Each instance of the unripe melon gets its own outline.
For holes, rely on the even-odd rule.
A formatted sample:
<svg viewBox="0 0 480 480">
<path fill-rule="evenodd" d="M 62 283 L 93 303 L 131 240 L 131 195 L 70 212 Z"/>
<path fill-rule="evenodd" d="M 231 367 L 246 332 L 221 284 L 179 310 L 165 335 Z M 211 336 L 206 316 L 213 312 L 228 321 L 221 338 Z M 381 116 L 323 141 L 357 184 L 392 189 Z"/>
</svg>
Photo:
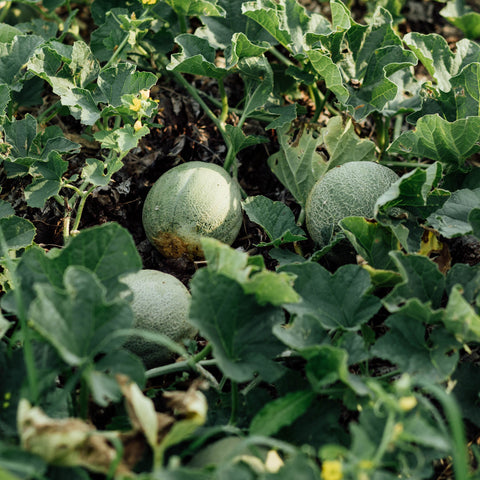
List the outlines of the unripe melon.
<svg viewBox="0 0 480 480">
<path fill-rule="evenodd" d="M 155 270 L 145 269 L 125 276 L 121 279 L 130 289 L 133 294 L 131 306 L 135 319 L 134 328 L 139 328 L 162 334 L 179 343 L 186 339 L 193 338 L 197 332 L 196 328 L 189 323 L 188 319 L 191 295 L 186 287 L 174 276 Z M 173 353 L 165 347 L 154 342 L 148 341 L 141 337 L 132 335 L 126 342 L 125 347 L 142 359 L 148 369 L 168 362 Z"/>
<path fill-rule="evenodd" d="M 366 161 L 353 161 L 331 169 L 321 178 L 314 185 L 307 199 L 305 207 L 307 229 L 311 237 L 318 245 L 323 246 L 329 243 L 333 236 L 339 229 L 338 222 L 347 216 L 361 216 L 369 218 L 374 216 L 374 207 L 377 200 L 398 178 L 395 172 L 387 167 L 374 162 Z"/>
<path fill-rule="evenodd" d="M 146 198 L 143 209 L 143 225 L 148 239 L 165 257 L 176 258 L 186 255 L 191 258 L 202 256 L 200 240 L 202 236 L 211 237 L 231 245 L 237 236 L 242 224 L 241 193 L 237 183 L 221 166 L 195 161 L 179 165 L 164 173 L 151 188 Z"/>
</svg>

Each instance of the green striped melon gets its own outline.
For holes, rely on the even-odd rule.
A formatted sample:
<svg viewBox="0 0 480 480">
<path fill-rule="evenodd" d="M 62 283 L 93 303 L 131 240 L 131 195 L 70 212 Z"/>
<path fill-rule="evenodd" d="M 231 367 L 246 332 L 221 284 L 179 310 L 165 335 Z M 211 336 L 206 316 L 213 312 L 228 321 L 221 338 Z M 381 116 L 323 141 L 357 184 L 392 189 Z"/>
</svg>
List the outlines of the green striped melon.
<svg viewBox="0 0 480 480">
<path fill-rule="evenodd" d="M 175 276 L 154 270 L 145 269 L 137 272 L 125 275 L 122 280 L 130 289 L 133 294 L 131 306 L 135 319 L 134 328 L 139 328 L 162 334 L 174 341 L 180 343 L 184 340 L 193 338 L 197 332 L 196 328 L 191 325 L 188 320 L 191 295 L 186 287 Z M 171 351 L 164 346 L 138 336 L 132 335 L 126 342 L 125 347 L 142 359 L 148 369 L 168 362 L 172 356 Z"/>
<path fill-rule="evenodd" d="M 195 161 L 179 165 L 164 173 L 151 188 L 144 203 L 142 219 L 147 238 L 164 256 L 171 258 L 185 256 L 193 258 L 202 256 L 200 241 L 202 236 L 211 237 L 231 245 L 238 235 L 243 220 L 240 189 L 236 181 L 219 165 Z"/>
<path fill-rule="evenodd" d="M 366 161 L 356 161 L 346 163 L 330 170 L 315 183 L 308 197 L 305 207 L 307 229 L 312 239 L 320 246 L 328 245 L 333 236 L 339 229 L 338 222 L 347 216 L 361 216 L 369 218 L 373 217 L 375 204 L 377 200 L 398 178 L 397 174 L 389 168 L 374 162 Z"/>
</svg>

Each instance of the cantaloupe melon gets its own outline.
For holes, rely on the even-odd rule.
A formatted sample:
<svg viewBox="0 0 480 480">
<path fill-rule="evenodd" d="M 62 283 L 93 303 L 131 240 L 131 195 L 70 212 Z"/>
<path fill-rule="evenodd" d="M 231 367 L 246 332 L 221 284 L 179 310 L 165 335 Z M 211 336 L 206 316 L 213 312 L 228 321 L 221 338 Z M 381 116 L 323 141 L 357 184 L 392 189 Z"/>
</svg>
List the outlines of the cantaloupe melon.
<svg viewBox="0 0 480 480">
<path fill-rule="evenodd" d="M 211 237 L 231 245 L 238 235 L 242 223 L 241 192 L 237 183 L 221 166 L 195 161 L 179 165 L 164 173 L 151 188 L 145 200 L 143 210 L 143 225 L 148 239 L 165 257 L 177 258 L 185 255 L 192 258 L 202 256 L 200 241 L 201 236 Z"/>
<path fill-rule="evenodd" d="M 315 183 L 308 197 L 305 207 L 307 229 L 312 239 L 320 246 L 327 245 L 338 230 L 338 222 L 348 216 L 354 216 L 373 217 L 375 204 L 377 200 L 398 178 L 395 172 L 387 167 L 371 161 L 353 161 L 331 169 Z"/>
<path fill-rule="evenodd" d="M 128 286 L 133 294 L 133 299 L 131 305 L 135 319 L 134 328 L 139 328 L 162 334 L 179 343 L 186 339 L 194 338 L 197 331 L 188 321 L 190 302 L 191 297 L 187 288 L 175 276 L 154 270 L 145 269 L 137 272 L 125 275 L 121 280 Z M 164 346 L 134 335 L 127 340 L 125 347 L 142 359 L 148 369 L 168 362 L 172 356 L 172 352 Z"/>
</svg>

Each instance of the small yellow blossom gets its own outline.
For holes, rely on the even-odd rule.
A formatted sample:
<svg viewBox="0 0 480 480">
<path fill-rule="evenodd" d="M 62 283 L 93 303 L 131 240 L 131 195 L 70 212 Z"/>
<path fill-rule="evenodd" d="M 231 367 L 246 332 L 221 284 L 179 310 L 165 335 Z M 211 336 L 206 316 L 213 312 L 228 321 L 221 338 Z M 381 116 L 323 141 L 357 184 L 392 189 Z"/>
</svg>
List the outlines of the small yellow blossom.
<svg viewBox="0 0 480 480">
<path fill-rule="evenodd" d="M 139 120 L 137 120 L 134 125 L 134 127 L 133 127 L 135 132 L 139 131 L 142 127 L 143 126 L 141 121 Z"/>
<path fill-rule="evenodd" d="M 399 405 L 400 409 L 406 412 L 412 410 L 417 404 L 417 399 L 412 395 L 410 396 L 405 396 L 400 398 L 399 401 Z"/>
<path fill-rule="evenodd" d="M 4 399 L 8 401 L 9 400 L 11 399 L 11 394 L 12 396 L 11 392 L 6 392 L 4 395 Z"/>
<path fill-rule="evenodd" d="M 265 460 L 265 464 L 266 470 L 270 473 L 276 473 L 281 469 L 284 464 L 283 460 L 281 458 L 278 453 L 274 450 L 269 450 L 267 454 L 267 456 Z"/>
<path fill-rule="evenodd" d="M 363 470 L 371 470 L 374 468 L 375 464 L 370 460 L 361 460 L 359 463 L 359 468 Z"/>
<path fill-rule="evenodd" d="M 157 2 L 157 0 L 142 0 L 142 4 L 147 5 L 155 5 Z"/>
<path fill-rule="evenodd" d="M 336 460 L 325 460 L 322 464 L 321 476 L 323 480 L 340 480 L 343 478 L 342 469 L 342 465 L 340 461 Z"/>
<path fill-rule="evenodd" d="M 402 423 L 396 423 L 394 426 L 393 431 L 392 440 L 395 441 L 397 440 L 399 436 L 403 433 L 404 427 Z"/>
<path fill-rule="evenodd" d="M 141 100 L 137 98 L 133 98 L 132 101 L 132 103 L 129 108 L 133 111 L 136 112 L 137 112 L 141 109 L 142 105 Z"/>
<path fill-rule="evenodd" d="M 144 89 L 140 90 L 140 95 L 143 100 L 148 100 L 150 96 L 150 90 L 148 89 Z"/>
</svg>

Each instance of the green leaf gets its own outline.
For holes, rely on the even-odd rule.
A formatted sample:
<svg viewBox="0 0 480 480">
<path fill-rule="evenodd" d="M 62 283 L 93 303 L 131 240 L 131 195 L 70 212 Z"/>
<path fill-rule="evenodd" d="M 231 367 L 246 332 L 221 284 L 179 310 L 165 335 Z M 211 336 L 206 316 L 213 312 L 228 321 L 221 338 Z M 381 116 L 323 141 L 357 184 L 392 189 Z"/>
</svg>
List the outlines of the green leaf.
<svg viewBox="0 0 480 480">
<path fill-rule="evenodd" d="M 473 423 L 478 427 L 480 424 L 480 366 L 472 362 L 461 362 L 453 375 L 453 380 L 455 384 L 453 392 L 458 403 L 462 409 L 463 418 L 467 419 Z"/>
<path fill-rule="evenodd" d="M 452 0 L 446 2 L 446 6 L 440 11 L 440 14 L 456 27 L 462 31 L 468 39 L 476 39 L 480 37 L 480 13 L 476 12 L 462 1 L 450 1 Z"/>
<path fill-rule="evenodd" d="M 453 192 L 449 199 L 445 202 L 441 208 L 433 212 L 427 219 L 428 223 L 442 234 L 445 238 L 451 238 L 472 233 L 473 227 L 469 220 L 469 215 L 477 209 L 480 201 L 480 188 L 472 190 L 468 189 L 463 189 Z"/>
<path fill-rule="evenodd" d="M 219 0 L 165 0 L 166 3 L 172 7 L 172 9 L 180 15 L 187 16 L 223 16 L 225 13 L 222 7 L 217 4 Z"/>
<path fill-rule="evenodd" d="M 381 196 L 377 200 L 375 207 L 375 217 L 382 225 L 390 227 L 402 246 L 410 253 L 419 252 L 421 245 L 421 239 L 424 231 L 419 224 L 430 214 L 443 204 L 450 194 L 448 191 L 435 188 L 442 176 L 442 169 L 440 164 L 436 162 L 425 169 L 419 167 L 404 175 L 397 181 Z"/>
<path fill-rule="evenodd" d="M 20 120 L 14 119 L 12 121 L 8 120 L 2 125 L 5 135 L 5 141 L 11 145 L 10 156 L 14 159 L 29 156 L 33 141 L 37 134 L 37 123 L 35 118 L 31 114 L 26 114 L 24 118 Z"/>
<path fill-rule="evenodd" d="M 273 201 L 261 195 L 253 197 L 248 197 L 244 202 L 243 207 L 250 220 L 262 226 L 271 242 L 261 242 L 259 246 L 277 246 L 287 243 L 306 240 L 305 232 L 301 228 L 296 225 L 293 213 L 283 202 Z"/>
<path fill-rule="evenodd" d="M 400 246 L 397 238 L 389 227 L 384 226 L 377 222 L 361 217 L 347 217 L 339 222 L 340 227 L 359 255 L 372 267 L 376 269 L 391 270 L 396 267 L 388 253 L 391 251 L 399 250 Z"/>
<path fill-rule="evenodd" d="M 1 123 L 4 123 L 1 119 L 4 115 L 5 117 L 7 107 L 11 99 L 10 94 L 10 89 L 7 85 L 3 84 L 0 84 L 0 119 Z"/>
<path fill-rule="evenodd" d="M 274 335 L 286 345 L 290 348 L 300 351 L 326 343 L 330 342 L 329 330 L 320 325 L 316 316 L 307 314 L 296 317 L 286 325 L 276 325 L 273 330 Z"/>
<path fill-rule="evenodd" d="M 476 342 L 480 342 L 480 317 L 473 308 L 463 296 L 463 288 L 457 284 L 451 290 L 444 316 L 442 320 L 447 330 L 452 333 L 459 342 L 463 343 Z"/>
<path fill-rule="evenodd" d="M 328 170 L 335 167 L 351 161 L 376 161 L 375 150 L 375 143 L 365 138 L 360 138 L 356 133 L 353 124 L 351 120 L 344 122 L 341 116 L 335 116 L 330 119 L 325 127 L 321 129 L 321 133 L 325 147 L 329 153 Z"/>
<path fill-rule="evenodd" d="M 0 475 L 3 480 L 26 480 L 46 473 L 47 465 L 40 457 L 26 451 L 18 445 L 14 445 L 2 441 L 0 444 Z M 6 472 L 4 477 L 2 472 Z"/>
<path fill-rule="evenodd" d="M 254 43 L 242 32 L 233 33 L 231 40 L 231 45 L 225 49 L 225 55 L 227 68 L 234 68 L 240 59 L 251 57 L 259 57 L 271 47 L 268 43 L 264 42 L 259 45 Z"/>
<path fill-rule="evenodd" d="M 272 336 L 272 327 L 284 321 L 281 309 L 270 305 L 260 306 L 254 295 L 247 295 L 240 284 L 228 277 L 202 268 L 194 276 L 191 283 L 192 301 L 190 311 L 190 321 L 213 346 L 213 354 L 222 372 L 234 381 L 243 382 L 250 380 L 258 373 L 268 381 L 272 381 L 280 376 L 281 370 L 272 359 L 282 351 L 282 344 Z"/>
<path fill-rule="evenodd" d="M 29 248 L 22 256 L 16 270 L 21 285 L 23 301 L 26 309 L 35 297 L 34 284 L 39 283 L 49 284 L 59 289 L 63 288 L 63 274 L 69 266 L 82 266 L 94 273 L 106 289 L 107 300 L 114 298 L 126 288 L 124 283 L 120 282 L 119 277 L 123 274 L 141 269 L 142 263 L 132 238 L 128 231 L 116 223 L 107 223 L 102 225 L 83 230 L 76 236 L 72 238 L 63 249 L 51 249 L 47 255 L 44 250 L 38 247 Z M 12 304 L 8 303 L 9 311 L 16 311 Z"/>
<path fill-rule="evenodd" d="M 179 53 L 174 53 L 171 57 L 170 62 L 167 66 L 168 70 L 214 78 L 218 80 L 223 78 L 228 72 L 225 68 L 217 67 L 215 63 L 215 49 L 209 45 L 208 41 L 192 34 L 181 34 L 175 38 L 175 42 L 179 45 L 180 50 Z"/>
<path fill-rule="evenodd" d="M 473 208 L 468 215 L 468 221 L 472 227 L 472 234 L 478 238 L 480 238 L 480 209 L 478 208 Z"/>
<path fill-rule="evenodd" d="M 39 162 L 32 168 L 30 172 L 34 177 L 33 182 L 25 188 L 24 193 L 27 204 L 32 207 L 37 208 L 43 208 L 47 199 L 58 194 L 62 185 L 61 182 L 63 175 L 68 170 L 68 162 L 63 160 L 58 152 L 52 151 L 49 156 L 48 160 L 45 164 Z"/>
<path fill-rule="evenodd" d="M 218 49 L 226 49 L 230 47 L 235 34 L 242 33 L 252 42 L 261 45 L 266 42 L 272 45 L 276 42 L 258 23 L 242 14 L 242 5 L 246 2 L 243 0 L 219 0 L 218 3 L 225 12 L 225 17 L 202 16 L 201 20 L 204 26 L 195 30 L 195 35 L 207 39 L 210 45 Z"/>
<path fill-rule="evenodd" d="M 425 304 L 435 309 L 440 307 L 442 298 L 445 290 L 445 278 L 439 270 L 437 265 L 427 257 L 415 254 L 403 254 L 397 251 L 389 253 L 402 277 L 402 282 L 394 287 L 394 289 L 382 300 L 387 309 L 392 312 L 400 310 L 402 304 L 412 299 L 416 299 L 423 304 Z"/>
<path fill-rule="evenodd" d="M 103 95 L 102 101 L 116 107 L 122 106 L 122 96 L 126 94 L 132 94 L 137 95 L 142 90 L 149 90 L 157 81 L 157 77 L 151 72 L 137 72 L 135 65 L 127 63 L 122 63 L 101 71 L 98 77 L 97 83 L 100 90 Z"/>
<path fill-rule="evenodd" d="M 42 37 L 34 35 L 17 35 L 10 44 L 0 44 L 0 82 L 5 84 L 15 91 L 19 91 L 23 88 L 21 83 L 25 76 L 24 66 L 29 60 L 40 45 L 44 42 Z"/>
<path fill-rule="evenodd" d="M 257 0 L 244 2 L 242 6 L 242 11 L 244 15 L 254 20 L 259 24 L 282 45 L 295 55 L 309 49 L 305 42 L 305 35 L 308 33 L 330 33 L 331 29 L 330 25 L 326 18 L 319 14 L 309 12 L 300 4 L 294 0 L 281 0 L 277 2 L 270 0 Z"/>
<path fill-rule="evenodd" d="M 15 214 L 15 211 L 11 204 L 7 201 L 2 199 L 0 199 L 0 219 L 10 216 Z"/>
<path fill-rule="evenodd" d="M 469 303 L 473 304 L 477 296 L 480 292 L 480 268 L 478 265 L 472 266 L 462 263 L 455 263 L 447 273 L 446 280 L 446 291 L 448 296 L 455 285 L 460 285 L 463 290 L 463 296 Z"/>
<path fill-rule="evenodd" d="M 430 34 L 423 34 L 416 32 L 410 32 L 405 35 L 403 40 L 414 53 L 421 62 L 435 82 L 442 91 L 447 92 L 451 89 L 450 78 L 458 72 L 458 67 L 455 61 L 455 56 L 450 49 L 447 42 L 443 36 L 434 33 Z"/>
<path fill-rule="evenodd" d="M 349 91 L 344 85 L 341 71 L 337 64 L 332 59 L 329 55 L 323 53 L 319 50 L 311 50 L 307 52 L 307 54 L 312 66 L 317 73 L 325 82 L 327 89 L 334 93 L 340 103 L 345 104 L 349 97 Z"/>
<path fill-rule="evenodd" d="M 234 150 L 236 154 L 247 147 L 259 144 L 268 142 L 268 139 L 266 137 L 254 135 L 245 135 L 241 127 L 225 124 L 225 130 L 227 135 L 231 143 L 231 146 Z"/>
<path fill-rule="evenodd" d="M 273 172 L 281 182 L 290 192 L 301 206 L 304 206 L 309 192 L 315 183 L 326 170 L 325 162 L 322 156 L 316 150 L 322 141 L 322 136 L 316 135 L 312 132 L 303 131 L 299 133 L 297 138 L 293 139 L 286 129 L 278 130 L 278 135 L 280 146 L 280 150 L 268 158 L 268 164 Z"/>
<path fill-rule="evenodd" d="M 299 300 L 298 294 L 293 290 L 293 277 L 285 273 L 278 273 L 266 270 L 262 256 L 249 257 L 248 254 L 238 251 L 219 241 L 211 238 L 203 238 L 202 245 L 209 270 L 218 274 L 224 275 L 240 284 L 246 294 L 254 294 L 260 305 L 270 304 L 276 306 L 280 306 L 286 303 L 293 303 Z"/>
<path fill-rule="evenodd" d="M 7 255 L 9 250 L 17 250 L 21 248 L 24 248 L 32 244 L 36 233 L 35 227 L 29 220 L 12 215 L 0 218 L 0 257 L 3 257 Z"/>
<path fill-rule="evenodd" d="M 259 57 L 248 57 L 239 60 L 238 67 L 240 74 L 245 85 L 245 103 L 242 116 L 246 118 L 258 109 L 264 106 L 269 98 L 273 90 L 273 72 L 270 64 L 266 57 L 263 56 Z"/>
<path fill-rule="evenodd" d="M 306 372 L 307 377 L 315 392 L 321 393 L 324 388 L 338 381 L 343 383 L 353 389 L 357 395 L 365 395 L 368 391 L 360 379 L 351 374 L 348 369 L 348 352 L 344 349 L 329 345 L 323 345 L 312 347 L 301 354 L 307 359 Z"/>
<path fill-rule="evenodd" d="M 100 112 L 92 93 L 86 87 L 97 78 L 100 71 L 99 63 L 94 57 L 88 45 L 81 41 L 76 41 L 71 48 L 55 42 L 41 48 L 29 61 L 27 65 L 28 70 L 34 73 L 49 83 L 52 87 L 53 92 L 60 96 L 61 104 L 69 107 L 72 114 L 75 118 L 79 119 L 86 125 L 93 125 L 100 116 Z"/>
<path fill-rule="evenodd" d="M 0 23 L 0 43 L 10 43 L 14 40 L 15 36 L 23 34 L 22 33 L 22 31 L 17 28 L 6 23 Z"/>
<path fill-rule="evenodd" d="M 290 125 L 297 117 L 297 103 L 283 106 L 270 106 L 266 111 L 270 114 L 272 114 L 277 117 L 267 125 L 265 126 L 265 130 L 274 129 L 280 129 L 284 128 L 287 124 Z"/>
<path fill-rule="evenodd" d="M 265 405 L 255 416 L 250 423 L 249 432 L 252 435 L 258 435 L 271 436 L 276 434 L 282 427 L 289 426 L 307 410 L 315 397 L 315 393 L 310 390 L 305 390 L 288 393 L 282 397 L 274 400 Z"/>
<path fill-rule="evenodd" d="M 57 351 L 66 363 L 73 366 L 79 366 L 92 359 L 98 354 L 121 348 L 125 339 L 115 335 L 116 330 L 127 329 L 133 325 L 133 314 L 126 300 L 120 300 L 106 301 L 106 290 L 94 273 L 83 267 L 70 266 L 65 269 L 63 281 L 64 290 L 60 290 L 52 285 L 44 283 L 37 283 L 34 287 L 37 297 L 32 303 L 29 310 L 29 315 L 34 324 L 34 328 L 55 347 Z"/>
<path fill-rule="evenodd" d="M 390 146 L 387 152 L 400 154 L 410 157 L 427 158 L 442 162 L 448 170 L 464 169 L 466 160 L 479 151 L 480 131 L 480 117 L 472 117 L 460 119 L 450 123 L 437 115 L 425 115 L 418 120 L 415 130 L 411 130 L 401 134 Z"/>
<path fill-rule="evenodd" d="M 385 324 L 389 327 L 389 331 L 378 340 L 372 348 L 372 354 L 390 362 L 398 367 L 404 373 L 408 373 L 417 378 L 429 382 L 441 382 L 452 374 L 458 361 L 458 352 L 451 349 L 457 346 L 454 339 L 443 330 L 434 330 L 426 342 L 425 337 L 426 333 L 424 324 L 417 318 L 413 317 L 408 313 L 401 310 L 387 318 Z"/>
<path fill-rule="evenodd" d="M 380 299 L 367 293 L 372 286 L 368 272 L 358 265 L 345 265 L 339 268 L 334 274 L 330 274 L 325 268 L 315 263 L 308 262 L 301 264 L 287 265 L 278 270 L 288 272 L 297 276 L 294 284 L 295 290 L 301 295 L 301 301 L 296 304 L 284 306 L 290 313 L 299 316 L 309 315 L 315 318 L 319 324 L 319 328 L 333 330 L 349 330 L 356 331 L 376 314 L 381 306 Z"/>
<path fill-rule="evenodd" d="M 95 133 L 94 136 L 96 140 L 101 142 L 102 148 L 113 150 L 120 154 L 120 158 L 113 159 L 111 163 L 106 165 L 107 169 L 107 174 L 111 175 L 120 169 L 123 165 L 121 159 L 124 155 L 137 146 L 140 139 L 150 133 L 149 127 L 143 126 L 138 130 L 136 132 L 132 125 L 127 124 L 123 127 L 111 131 L 103 130 Z M 91 166 L 86 170 L 90 172 Z"/>
</svg>

